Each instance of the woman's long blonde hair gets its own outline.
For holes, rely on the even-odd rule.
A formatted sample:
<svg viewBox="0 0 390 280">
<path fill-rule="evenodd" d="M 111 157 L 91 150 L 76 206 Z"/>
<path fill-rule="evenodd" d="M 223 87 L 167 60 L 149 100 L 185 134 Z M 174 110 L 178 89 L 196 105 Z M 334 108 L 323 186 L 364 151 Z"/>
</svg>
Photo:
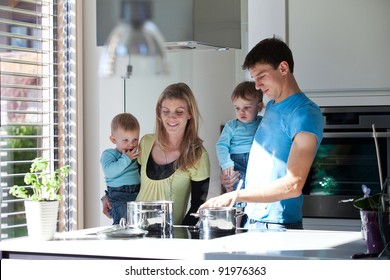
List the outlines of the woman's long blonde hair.
<svg viewBox="0 0 390 280">
<path fill-rule="evenodd" d="M 158 100 L 156 107 L 156 137 L 158 145 L 164 150 L 168 144 L 168 136 L 164 127 L 163 122 L 161 117 L 162 103 L 165 99 L 179 99 L 184 100 L 187 104 L 191 119 L 188 120 L 180 147 L 180 155 L 175 164 L 175 168 L 178 169 L 187 170 L 195 166 L 196 162 L 201 158 L 203 146 L 203 140 L 199 138 L 198 133 L 200 117 L 198 106 L 192 91 L 188 85 L 184 83 L 176 83 L 170 85 L 164 89 Z"/>
</svg>

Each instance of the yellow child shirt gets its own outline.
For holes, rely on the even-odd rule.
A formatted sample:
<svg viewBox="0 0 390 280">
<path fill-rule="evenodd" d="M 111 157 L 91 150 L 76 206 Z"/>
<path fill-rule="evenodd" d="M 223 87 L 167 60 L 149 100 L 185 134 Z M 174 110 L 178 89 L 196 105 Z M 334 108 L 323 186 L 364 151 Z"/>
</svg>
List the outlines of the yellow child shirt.
<svg viewBox="0 0 390 280">
<path fill-rule="evenodd" d="M 173 200 L 174 225 L 178 225 L 181 224 L 186 214 L 191 190 L 191 181 L 201 181 L 210 177 L 210 165 L 209 156 L 206 150 L 204 148 L 201 157 L 194 167 L 187 171 L 177 170 L 170 176 L 164 179 L 156 180 L 151 179 L 147 176 L 146 171 L 147 163 L 154 143 L 156 139 L 154 134 L 146 134 L 141 140 L 139 145 L 141 150 L 141 154 L 138 161 L 141 166 L 141 189 L 135 201 Z"/>
</svg>

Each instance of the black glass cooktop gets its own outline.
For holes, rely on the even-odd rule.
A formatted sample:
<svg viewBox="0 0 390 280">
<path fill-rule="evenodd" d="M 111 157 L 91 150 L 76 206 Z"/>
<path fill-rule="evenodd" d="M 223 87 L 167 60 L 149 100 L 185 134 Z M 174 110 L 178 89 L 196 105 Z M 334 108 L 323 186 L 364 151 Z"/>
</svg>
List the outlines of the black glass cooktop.
<svg viewBox="0 0 390 280">
<path fill-rule="evenodd" d="M 106 229 L 94 234 L 103 239 L 111 239 L 142 238 L 149 238 L 172 239 L 213 239 L 241 233 L 247 231 L 246 229 L 224 230 L 210 230 L 204 231 L 194 226 L 174 226 L 164 230 L 153 228 L 146 230 L 135 228 L 130 228 L 115 226 L 111 227 L 113 228 Z"/>
<path fill-rule="evenodd" d="M 197 227 L 193 226 L 173 226 L 172 229 L 164 232 L 158 231 L 149 231 L 144 237 L 160 238 L 164 238 L 187 239 L 213 239 L 241 233 L 246 231 L 245 229 L 225 230 L 210 230 L 206 232 L 201 230 Z"/>
</svg>

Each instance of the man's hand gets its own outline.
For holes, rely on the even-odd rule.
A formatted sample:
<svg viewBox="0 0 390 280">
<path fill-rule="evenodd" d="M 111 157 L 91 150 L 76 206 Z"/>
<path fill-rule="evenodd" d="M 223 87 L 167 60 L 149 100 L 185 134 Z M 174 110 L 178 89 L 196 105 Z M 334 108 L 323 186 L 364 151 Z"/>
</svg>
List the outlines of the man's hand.
<svg viewBox="0 0 390 280">
<path fill-rule="evenodd" d="M 103 212 L 104 215 L 111 219 L 112 218 L 108 212 L 108 211 L 112 209 L 112 206 L 107 196 L 108 195 L 104 195 L 101 199 L 102 202 Z"/>
<path fill-rule="evenodd" d="M 229 192 L 222 195 L 212 198 L 208 200 L 199 207 L 199 209 L 203 208 L 214 207 L 229 207 L 233 198 L 235 197 L 235 193 L 237 192 Z"/>
</svg>

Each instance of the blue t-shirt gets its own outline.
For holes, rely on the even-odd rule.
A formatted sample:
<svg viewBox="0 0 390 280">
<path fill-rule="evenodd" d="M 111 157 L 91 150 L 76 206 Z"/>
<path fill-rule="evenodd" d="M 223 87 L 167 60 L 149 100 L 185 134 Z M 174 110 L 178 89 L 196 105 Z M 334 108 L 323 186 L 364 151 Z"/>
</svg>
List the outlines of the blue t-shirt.
<svg viewBox="0 0 390 280">
<path fill-rule="evenodd" d="M 110 187 L 118 187 L 126 185 L 135 185 L 140 184 L 139 165 L 136 159 L 132 160 L 125 154 L 123 154 L 115 149 L 107 149 L 102 153 L 100 161 L 102 169 L 104 174 L 106 185 Z"/>
<path fill-rule="evenodd" d="M 269 101 L 266 107 L 265 114 L 261 122 L 255 135 L 249 157 L 246 178 L 246 189 L 255 188 L 269 183 L 286 175 L 287 169 L 287 162 L 294 136 L 298 133 L 303 132 L 313 133 L 317 139 L 317 151 L 323 136 L 324 119 L 319 107 L 301 92 L 292 95 L 279 103 L 274 104 L 273 100 Z M 249 203 L 245 209 L 248 218 L 258 221 L 276 223 L 297 223 L 302 221 L 302 215 L 303 195 L 296 198 L 292 198 L 271 203 Z"/>
</svg>

